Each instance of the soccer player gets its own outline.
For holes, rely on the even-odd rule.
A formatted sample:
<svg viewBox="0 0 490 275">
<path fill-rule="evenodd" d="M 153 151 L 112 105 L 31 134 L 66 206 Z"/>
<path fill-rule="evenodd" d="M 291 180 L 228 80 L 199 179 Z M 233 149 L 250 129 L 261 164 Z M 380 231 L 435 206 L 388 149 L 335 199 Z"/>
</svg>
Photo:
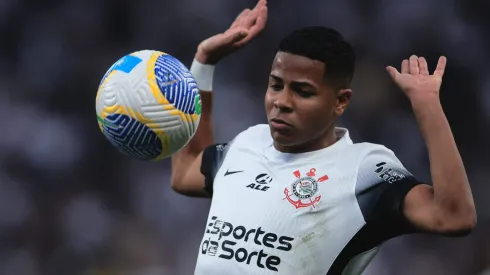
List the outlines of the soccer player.
<svg viewBox="0 0 490 275">
<path fill-rule="evenodd" d="M 322 27 L 308 27 L 294 31 L 281 41 L 272 65 L 265 101 L 268 125 L 256 125 L 240 133 L 230 142 L 223 144 L 214 144 L 212 130 L 212 81 L 214 67 L 222 58 L 245 45 L 265 27 L 267 16 L 266 0 L 260 0 L 254 9 L 243 11 L 227 31 L 207 39 L 200 44 L 191 68 L 202 94 L 202 117 L 197 133 L 184 149 L 172 157 L 172 186 L 175 191 L 190 196 L 205 196 L 213 198 L 194 274 L 315 274 L 361 274 L 382 243 L 391 238 L 410 233 L 432 233 L 456 236 L 467 235 L 476 224 L 476 213 L 470 188 L 462 161 L 439 99 L 439 92 L 447 59 L 441 57 L 434 72 L 430 75 L 425 58 L 414 55 L 402 62 L 400 73 L 393 67 L 386 68 L 392 79 L 408 97 L 428 149 L 432 180 L 432 184 L 421 183 L 403 166 L 392 151 L 381 145 L 366 143 L 352 143 L 347 129 L 336 127 L 335 123 L 346 109 L 353 93 L 349 87 L 354 71 L 355 56 L 352 48 L 337 31 Z"/>
</svg>

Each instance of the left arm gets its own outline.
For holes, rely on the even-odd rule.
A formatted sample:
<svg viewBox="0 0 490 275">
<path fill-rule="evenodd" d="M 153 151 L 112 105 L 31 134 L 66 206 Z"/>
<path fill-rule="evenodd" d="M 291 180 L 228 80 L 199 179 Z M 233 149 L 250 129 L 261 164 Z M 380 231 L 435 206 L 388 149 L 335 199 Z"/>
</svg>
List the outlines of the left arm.
<svg viewBox="0 0 490 275">
<path fill-rule="evenodd" d="M 471 190 L 464 166 L 448 122 L 439 101 L 433 102 L 413 102 L 412 105 L 429 153 L 430 167 L 433 189 L 425 185 L 420 185 L 412 189 L 407 195 L 404 202 L 404 213 L 413 224 L 427 231 L 448 234 L 468 233 L 476 225 L 476 213 Z"/>
<path fill-rule="evenodd" d="M 418 185 L 408 192 L 403 203 L 403 213 L 412 224 L 423 231 L 451 235 L 466 235 L 476 226 L 476 212 L 471 190 L 462 160 L 446 117 L 439 100 L 439 91 L 446 62 L 444 57 L 440 58 L 436 69 L 433 75 L 429 75 L 425 59 L 421 57 L 411 56 L 409 60 L 403 60 L 401 74 L 392 67 L 388 67 L 388 71 L 394 80 L 410 99 L 414 113 L 429 153 L 430 169 L 433 187 L 425 185 Z"/>
</svg>

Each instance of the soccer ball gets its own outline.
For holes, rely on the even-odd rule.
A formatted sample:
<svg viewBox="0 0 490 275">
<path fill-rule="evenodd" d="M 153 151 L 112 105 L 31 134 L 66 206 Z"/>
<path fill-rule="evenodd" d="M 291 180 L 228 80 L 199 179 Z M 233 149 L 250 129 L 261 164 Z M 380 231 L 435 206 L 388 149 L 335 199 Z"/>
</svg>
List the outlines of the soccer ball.
<svg viewBox="0 0 490 275">
<path fill-rule="evenodd" d="M 201 112 L 201 104 L 199 91 L 195 80 L 188 68 L 177 59 L 170 55 L 159 51 L 143 50 L 124 56 L 111 66 L 102 79 L 96 97 L 96 109 L 98 124 L 102 132 L 111 144 L 124 154 L 136 158 L 144 160 L 160 160 L 168 157 L 183 148 L 194 135 L 199 123 Z"/>
</svg>

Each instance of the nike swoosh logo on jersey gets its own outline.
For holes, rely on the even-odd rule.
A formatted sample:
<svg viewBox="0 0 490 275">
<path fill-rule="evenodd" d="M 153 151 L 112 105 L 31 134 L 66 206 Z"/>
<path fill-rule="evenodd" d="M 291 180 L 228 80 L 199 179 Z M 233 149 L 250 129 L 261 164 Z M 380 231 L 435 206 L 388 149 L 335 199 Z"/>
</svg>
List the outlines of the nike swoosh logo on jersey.
<svg viewBox="0 0 490 275">
<path fill-rule="evenodd" d="M 239 171 L 229 171 L 229 169 L 225 172 L 224 176 L 231 175 L 232 174 L 244 172 L 243 170 Z"/>
</svg>

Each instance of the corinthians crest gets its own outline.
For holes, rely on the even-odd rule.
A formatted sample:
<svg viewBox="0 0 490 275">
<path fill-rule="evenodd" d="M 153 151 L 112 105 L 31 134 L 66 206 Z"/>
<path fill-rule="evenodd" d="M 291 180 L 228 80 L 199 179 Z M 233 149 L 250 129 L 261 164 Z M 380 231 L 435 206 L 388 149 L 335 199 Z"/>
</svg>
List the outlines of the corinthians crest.
<svg viewBox="0 0 490 275">
<path fill-rule="evenodd" d="M 318 190 L 318 183 L 328 180 L 328 176 L 324 175 L 319 178 L 316 177 L 316 168 L 311 168 L 309 172 L 306 173 L 306 176 L 302 176 L 299 170 L 292 172 L 297 179 L 291 184 L 291 188 L 284 188 L 285 199 L 290 203 L 297 209 L 301 208 L 310 207 L 315 208 L 315 206 L 321 199 L 321 195 L 314 197 Z"/>
</svg>

